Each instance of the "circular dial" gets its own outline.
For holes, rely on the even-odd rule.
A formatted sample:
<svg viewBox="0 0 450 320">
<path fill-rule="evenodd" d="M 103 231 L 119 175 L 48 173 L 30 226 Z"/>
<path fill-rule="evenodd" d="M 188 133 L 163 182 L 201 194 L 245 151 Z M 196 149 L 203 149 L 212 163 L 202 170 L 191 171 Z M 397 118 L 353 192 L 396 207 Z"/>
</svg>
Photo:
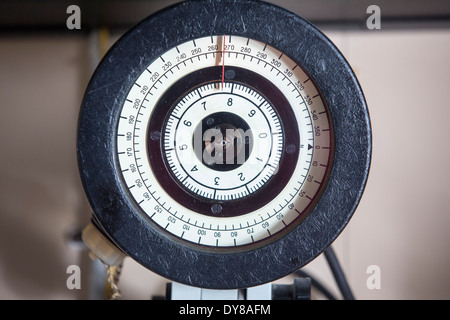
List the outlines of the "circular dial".
<svg viewBox="0 0 450 320">
<path fill-rule="evenodd" d="M 280 121 L 274 109 L 266 99 L 248 86 L 226 81 L 222 89 L 219 83 L 210 83 L 197 88 L 185 95 L 172 111 L 167 121 L 164 136 L 164 156 L 170 169 L 183 186 L 198 195 L 212 200 L 227 201 L 244 197 L 260 189 L 276 172 L 283 149 L 283 133 Z"/>
<path fill-rule="evenodd" d="M 304 217 L 312 207 L 325 184 L 331 163 L 333 146 L 332 125 L 328 109 L 314 80 L 290 56 L 263 42 L 234 35 L 200 37 L 179 44 L 165 52 L 148 65 L 134 83 L 123 104 L 117 128 L 117 156 L 125 183 L 133 198 L 147 216 L 163 230 L 178 238 L 198 245 L 218 247 L 238 247 L 269 239 L 276 239 Z"/>
<path fill-rule="evenodd" d="M 264 1 L 244 0 L 197 0 L 173 5 L 150 16 L 124 34 L 104 57 L 93 75 L 84 95 L 78 123 L 77 150 L 79 170 L 84 189 L 93 211 L 93 221 L 121 250 L 148 269 L 171 280 L 197 287 L 219 289 L 245 288 L 276 280 L 297 270 L 315 258 L 334 241 L 350 220 L 360 200 L 367 180 L 371 153 L 371 136 L 369 115 L 362 91 L 352 70 L 335 46 L 317 29 L 301 17 Z"/>
</svg>

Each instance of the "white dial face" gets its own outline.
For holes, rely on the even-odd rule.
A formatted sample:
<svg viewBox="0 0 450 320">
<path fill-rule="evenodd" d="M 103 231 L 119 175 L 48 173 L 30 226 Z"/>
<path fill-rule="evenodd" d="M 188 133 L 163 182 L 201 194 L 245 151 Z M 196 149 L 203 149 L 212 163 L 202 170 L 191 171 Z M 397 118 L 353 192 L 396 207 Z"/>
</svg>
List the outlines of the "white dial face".
<svg viewBox="0 0 450 320">
<path fill-rule="evenodd" d="M 277 170 L 282 151 L 283 135 L 280 121 L 273 108 L 268 101 L 254 90 L 242 84 L 225 82 L 223 87 L 218 83 L 211 83 L 203 85 L 186 94 L 184 98 L 178 103 L 170 114 L 167 124 L 164 140 L 165 151 L 169 166 L 178 180 L 187 188 L 196 194 L 214 200 L 231 200 L 244 197 L 260 189 L 271 177 Z"/>
<path fill-rule="evenodd" d="M 117 128 L 117 158 L 127 188 L 139 207 L 161 230 L 185 241 L 203 246 L 235 248 L 277 238 L 286 230 L 300 222 L 313 207 L 326 183 L 332 159 L 333 144 L 332 129 L 329 112 L 314 82 L 297 63 L 278 50 L 262 42 L 242 37 L 228 35 L 199 38 L 181 44 L 169 50 L 152 62 L 136 80 L 123 105 Z M 210 77 L 220 70 L 218 78 Z"/>
</svg>

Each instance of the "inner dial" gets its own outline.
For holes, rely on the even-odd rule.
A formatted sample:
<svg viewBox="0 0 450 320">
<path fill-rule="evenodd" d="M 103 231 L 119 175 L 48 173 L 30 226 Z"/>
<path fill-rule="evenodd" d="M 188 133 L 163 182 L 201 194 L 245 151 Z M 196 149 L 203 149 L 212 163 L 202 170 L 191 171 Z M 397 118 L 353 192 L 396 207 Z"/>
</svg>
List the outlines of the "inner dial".
<svg viewBox="0 0 450 320">
<path fill-rule="evenodd" d="M 168 119 L 164 136 L 164 151 L 168 166 L 180 183 L 188 190 L 200 196 L 213 200 L 235 200 L 252 194 L 264 186 L 277 171 L 283 148 L 283 134 L 279 117 L 270 103 L 260 94 L 246 85 L 232 82 L 225 82 L 223 88 L 217 81 L 192 89 L 175 105 Z"/>
<path fill-rule="evenodd" d="M 156 58 L 138 77 L 124 102 L 118 121 L 116 147 L 118 165 L 129 193 L 141 210 L 155 225 L 156 230 L 184 243 L 189 243 L 201 250 L 210 247 L 226 250 L 248 250 L 278 239 L 298 225 L 314 206 L 326 184 L 332 161 L 333 147 L 332 124 L 328 109 L 313 79 L 294 61 L 282 52 L 263 42 L 238 36 L 223 35 L 198 38 L 177 45 Z"/>
</svg>

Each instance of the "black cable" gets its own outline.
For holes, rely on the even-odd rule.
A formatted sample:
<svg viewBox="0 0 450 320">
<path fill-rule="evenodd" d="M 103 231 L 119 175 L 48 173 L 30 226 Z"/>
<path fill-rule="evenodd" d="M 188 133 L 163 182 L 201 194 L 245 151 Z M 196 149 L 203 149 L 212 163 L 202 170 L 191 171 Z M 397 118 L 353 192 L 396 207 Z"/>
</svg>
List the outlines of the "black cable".
<svg viewBox="0 0 450 320">
<path fill-rule="evenodd" d="M 340 290 L 342 295 L 345 300 L 355 300 L 350 287 L 346 279 L 345 275 L 331 246 L 324 251 L 324 253 L 326 258 L 332 272 L 334 276 L 336 282 Z"/>
<path fill-rule="evenodd" d="M 296 275 L 305 278 L 310 278 L 311 280 L 311 285 L 313 286 L 327 298 L 327 299 L 332 300 L 337 300 L 335 296 L 320 282 L 316 279 L 306 272 L 300 269 L 295 272 Z"/>
</svg>

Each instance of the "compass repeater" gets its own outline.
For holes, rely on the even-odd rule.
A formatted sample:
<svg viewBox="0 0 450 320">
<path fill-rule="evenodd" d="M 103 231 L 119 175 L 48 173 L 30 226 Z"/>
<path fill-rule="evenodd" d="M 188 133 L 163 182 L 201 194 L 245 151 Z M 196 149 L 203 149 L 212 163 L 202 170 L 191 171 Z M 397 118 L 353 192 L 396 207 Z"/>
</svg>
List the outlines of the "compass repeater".
<svg viewBox="0 0 450 320">
<path fill-rule="evenodd" d="M 84 189 L 93 211 L 93 226 L 120 251 L 152 271 L 173 281 L 200 288 L 221 289 L 247 288 L 270 282 L 292 273 L 318 256 L 337 238 L 352 216 L 361 198 L 368 175 L 371 151 L 371 133 L 369 116 L 363 93 L 351 68 L 337 48 L 317 29 L 304 19 L 273 4 L 251 0 L 184 1 L 155 13 L 132 28 L 117 41 L 99 64 L 86 90 L 79 115 L 77 148 L 80 173 Z"/>
</svg>

